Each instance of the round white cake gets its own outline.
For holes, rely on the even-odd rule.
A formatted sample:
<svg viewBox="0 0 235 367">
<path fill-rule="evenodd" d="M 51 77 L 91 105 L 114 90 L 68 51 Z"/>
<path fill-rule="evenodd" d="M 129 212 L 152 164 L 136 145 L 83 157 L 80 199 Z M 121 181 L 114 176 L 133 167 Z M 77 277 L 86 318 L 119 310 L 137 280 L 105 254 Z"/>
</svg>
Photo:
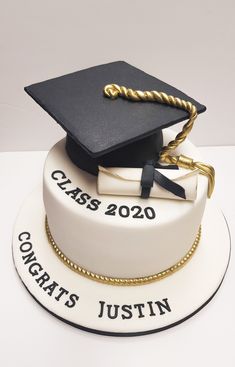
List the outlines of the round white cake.
<svg viewBox="0 0 235 367">
<path fill-rule="evenodd" d="M 177 264 L 191 249 L 199 230 L 206 202 L 208 182 L 206 177 L 198 175 L 197 196 L 195 201 L 176 200 L 152 198 L 145 199 L 138 197 L 99 195 L 97 191 L 97 177 L 90 174 L 80 169 L 71 162 L 65 150 L 65 138 L 56 144 L 50 151 L 46 160 L 44 171 L 43 194 L 47 218 L 51 234 L 58 247 L 69 260 L 91 272 L 114 278 L 136 278 L 149 276 L 161 272 Z M 192 157 L 196 160 L 200 160 L 197 149 L 187 140 L 175 151 L 175 155 L 182 154 Z M 174 137 L 175 133 L 165 129 L 164 134 L 164 144 Z"/>
</svg>

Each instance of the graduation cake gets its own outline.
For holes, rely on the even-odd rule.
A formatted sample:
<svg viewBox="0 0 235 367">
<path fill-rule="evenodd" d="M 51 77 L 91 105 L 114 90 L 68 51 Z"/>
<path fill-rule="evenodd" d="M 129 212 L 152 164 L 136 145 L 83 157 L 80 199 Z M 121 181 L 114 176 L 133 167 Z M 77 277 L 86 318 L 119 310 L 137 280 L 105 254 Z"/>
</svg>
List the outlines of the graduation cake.
<svg viewBox="0 0 235 367">
<path fill-rule="evenodd" d="M 22 209 L 16 224 L 13 252 L 15 264 L 19 275 L 30 292 L 42 306 L 61 319 L 86 330 L 113 335 L 136 335 L 160 330 L 181 322 L 203 307 L 219 288 L 227 267 L 229 255 L 229 241 L 226 224 L 219 211 L 206 203 L 214 189 L 214 169 L 210 165 L 203 163 L 198 151 L 187 138 L 198 115 L 206 110 L 205 106 L 173 87 L 124 62 L 112 62 L 25 87 L 25 91 L 62 126 L 68 135 L 51 149 L 46 159 L 43 177 L 43 193 L 39 189 L 32 194 Z M 181 132 L 177 135 L 167 127 L 187 119 Z M 209 266 L 213 274 L 205 279 Z M 226 245 L 220 247 L 221 238 Z M 217 225 L 217 235 L 212 229 Z M 214 257 L 213 261 L 211 255 L 212 246 Z"/>
</svg>

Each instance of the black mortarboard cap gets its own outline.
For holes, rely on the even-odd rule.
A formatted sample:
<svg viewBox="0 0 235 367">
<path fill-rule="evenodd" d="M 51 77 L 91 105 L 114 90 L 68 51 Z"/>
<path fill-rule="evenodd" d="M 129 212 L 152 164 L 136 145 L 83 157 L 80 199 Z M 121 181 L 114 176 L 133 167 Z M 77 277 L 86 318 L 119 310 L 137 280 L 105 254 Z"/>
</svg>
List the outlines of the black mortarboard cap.
<svg viewBox="0 0 235 367">
<path fill-rule="evenodd" d="M 122 61 L 119 61 L 86 69 L 28 86 L 24 89 L 34 100 L 58 122 L 67 133 L 66 150 L 73 162 L 83 169 L 96 175 L 98 165 L 108 166 L 137 167 L 142 167 L 148 159 L 156 159 L 162 147 L 162 129 L 187 119 L 188 113 L 184 110 L 154 102 L 135 102 L 121 98 L 112 100 L 104 96 L 103 89 L 108 84 L 114 83 L 138 90 L 156 90 L 192 102 L 196 107 L 198 113 L 204 112 L 207 108 L 177 89 L 146 73 Z"/>
</svg>

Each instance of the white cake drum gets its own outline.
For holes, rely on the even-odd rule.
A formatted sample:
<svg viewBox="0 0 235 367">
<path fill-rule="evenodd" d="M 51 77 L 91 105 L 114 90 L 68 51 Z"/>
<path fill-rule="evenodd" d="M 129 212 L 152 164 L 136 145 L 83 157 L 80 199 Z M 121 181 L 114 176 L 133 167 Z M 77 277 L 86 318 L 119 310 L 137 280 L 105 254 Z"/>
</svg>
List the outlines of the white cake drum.
<svg viewBox="0 0 235 367">
<path fill-rule="evenodd" d="M 54 251 L 48 242 L 45 230 L 45 211 L 43 203 L 41 190 L 37 189 L 26 200 L 20 212 L 16 222 L 13 238 L 13 256 L 16 269 L 24 285 L 37 302 L 55 316 L 64 321 L 81 329 L 101 334 L 127 336 L 141 335 L 159 331 L 176 325 L 192 316 L 210 301 L 222 283 L 228 265 L 230 254 L 230 238 L 228 229 L 225 219 L 220 211 L 209 201 L 205 211 L 202 223 L 202 236 L 198 247 L 190 261 L 178 271 L 167 277 L 149 284 L 137 286 L 114 286 L 100 283 L 86 278 L 76 273 L 69 268 L 56 256 Z M 176 245 L 181 242 L 176 241 Z"/>
</svg>

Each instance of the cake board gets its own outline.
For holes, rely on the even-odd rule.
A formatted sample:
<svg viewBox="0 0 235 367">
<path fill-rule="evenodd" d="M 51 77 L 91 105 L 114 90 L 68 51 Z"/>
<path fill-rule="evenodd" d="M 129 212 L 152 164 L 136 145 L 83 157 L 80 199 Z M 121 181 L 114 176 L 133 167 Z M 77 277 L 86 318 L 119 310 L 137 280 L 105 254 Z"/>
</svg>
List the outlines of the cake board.
<svg viewBox="0 0 235 367">
<path fill-rule="evenodd" d="M 15 266 L 20 278 L 28 291 L 37 302 L 50 313 L 65 322 L 80 329 L 99 334 L 114 336 L 138 336 L 161 331 L 181 323 L 200 311 L 215 295 L 223 281 L 230 260 L 230 238 L 229 229 L 223 214 L 216 206 L 213 200 L 208 200 L 202 222 L 202 233 L 199 245 L 191 259 L 180 270 L 169 276 L 153 283 L 137 286 L 117 286 L 100 283 L 86 278 L 74 272 L 59 259 L 48 242 L 45 227 L 45 211 L 42 198 L 42 191 L 40 186 L 26 199 L 16 221 L 13 237 L 13 257 Z"/>
</svg>

